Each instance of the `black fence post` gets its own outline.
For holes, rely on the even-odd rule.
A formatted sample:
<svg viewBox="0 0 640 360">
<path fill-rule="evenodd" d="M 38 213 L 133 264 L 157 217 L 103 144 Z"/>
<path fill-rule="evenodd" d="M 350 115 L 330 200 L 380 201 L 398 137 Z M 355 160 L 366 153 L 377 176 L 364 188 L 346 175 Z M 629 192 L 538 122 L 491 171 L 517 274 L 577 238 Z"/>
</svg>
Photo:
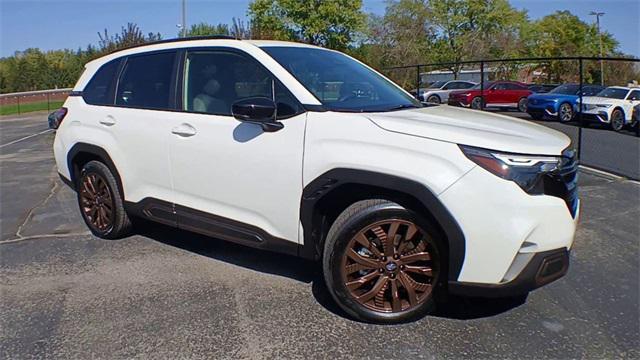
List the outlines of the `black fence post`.
<svg viewBox="0 0 640 360">
<path fill-rule="evenodd" d="M 47 93 L 47 111 L 50 112 L 50 95 L 51 94 Z"/>
<path fill-rule="evenodd" d="M 19 96 L 15 97 L 17 98 L 17 103 L 18 115 L 20 115 L 20 98 Z"/>
<path fill-rule="evenodd" d="M 583 60 L 581 56 L 579 59 L 579 96 L 578 119 L 579 123 L 578 138 L 578 150 L 577 148 L 578 154 L 578 159 L 581 160 L 582 142 L 582 133 L 584 124 L 583 113 L 582 115 L 583 105 Z"/>
<path fill-rule="evenodd" d="M 420 65 L 417 65 L 416 68 L 416 98 L 420 101 L 421 101 L 420 96 L 420 86 L 421 82 L 420 69 Z"/>
<path fill-rule="evenodd" d="M 480 109 L 483 110 L 484 110 L 484 61 L 481 61 L 480 64 L 480 78 L 481 76 L 480 82 L 480 86 L 481 94 L 480 98 L 481 100 L 480 105 Z"/>
</svg>

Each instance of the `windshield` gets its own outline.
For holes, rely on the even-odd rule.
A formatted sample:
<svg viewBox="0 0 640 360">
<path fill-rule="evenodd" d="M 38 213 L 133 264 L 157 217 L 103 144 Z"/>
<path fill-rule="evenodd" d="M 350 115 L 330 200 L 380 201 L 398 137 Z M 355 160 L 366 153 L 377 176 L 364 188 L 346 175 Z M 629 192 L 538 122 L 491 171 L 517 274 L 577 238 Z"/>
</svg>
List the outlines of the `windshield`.
<svg viewBox="0 0 640 360">
<path fill-rule="evenodd" d="M 422 107 L 421 103 L 375 72 L 341 53 L 317 48 L 289 47 L 263 47 L 262 49 L 271 56 L 286 69 L 304 86 L 317 97 L 320 102 L 329 110 L 351 112 L 376 112 L 396 110 L 405 108 Z"/>
<path fill-rule="evenodd" d="M 579 85 L 573 84 L 566 84 L 557 87 L 548 92 L 550 93 L 561 94 L 574 95 L 578 93 L 579 89 Z"/>
<path fill-rule="evenodd" d="M 624 99 L 628 91 L 629 90 L 617 88 L 606 88 L 597 94 L 596 96 L 609 98 L 618 99 Z"/>
<path fill-rule="evenodd" d="M 484 86 L 483 87 L 485 90 L 489 88 L 493 83 L 494 82 L 484 82 Z M 477 83 L 479 84 L 477 84 L 470 88 L 472 89 L 481 89 L 481 83 Z"/>
</svg>

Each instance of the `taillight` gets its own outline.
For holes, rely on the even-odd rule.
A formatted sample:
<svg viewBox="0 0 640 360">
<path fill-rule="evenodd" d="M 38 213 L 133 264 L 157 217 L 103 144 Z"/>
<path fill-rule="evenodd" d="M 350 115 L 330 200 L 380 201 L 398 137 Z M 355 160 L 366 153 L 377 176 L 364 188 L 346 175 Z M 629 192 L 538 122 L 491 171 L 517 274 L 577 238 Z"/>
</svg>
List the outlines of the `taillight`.
<svg viewBox="0 0 640 360">
<path fill-rule="evenodd" d="M 60 125 L 68 112 L 68 109 L 65 107 L 61 107 L 61 108 L 51 113 L 48 118 L 49 127 L 52 129 L 57 129 Z"/>
</svg>

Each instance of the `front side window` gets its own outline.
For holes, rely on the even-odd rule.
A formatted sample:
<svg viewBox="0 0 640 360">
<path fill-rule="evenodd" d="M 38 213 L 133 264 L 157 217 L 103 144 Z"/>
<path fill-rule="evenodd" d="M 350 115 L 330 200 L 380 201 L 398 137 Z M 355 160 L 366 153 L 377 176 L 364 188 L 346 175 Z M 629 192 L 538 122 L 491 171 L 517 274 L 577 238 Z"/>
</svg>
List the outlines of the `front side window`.
<svg viewBox="0 0 640 360">
<path fill-rule="evenodd" d="M 349 112 L 371 112 L 388 111 L 414 107 L 422 107 L 421 103 L 386 79 L 363 65 L 341 53 L 317 48 L 295 47 L 273 47 L 269 46 L 261 48 L 271 56 L 287 70 L 304 86 L 329 110 Z"/>
<path fill-rule="evenodd" d="M 86 103 L 96 105 L 113 105 L 113 91 L 115 84 L 115 76 L 121 60 L 119 58 L 101 66 L 87 85 L 83 91 L 83 98 Z"/>
<path fill-rule="evenodd" d="M 247 56 L 233 52 L 203 50 L 205 51 L 189 51 L 186 56 L 184 72 L 183 97 L 183 110 L 194 112 L 230 116 L 233 103 L 243 99 L 255 97 L 263 97 L 276 100 L 277 118 L 281 119 L 298 114 L 303 111 L 296 99 L 255 60 Z M 275 89 L 275 97 L 272 95 Z"/>
<path fill-rule="evenodd" d="M 606 88 L 597 94 L 596 96 L 617 99 L 623 99 L 627 96 L 628 90 L 619 88 Z"/>
<path fill-rule="evenodd" d="M 175 52 L 162 52 L 164 53 L 149 54 L 132 56 L 127 59 L 119 81 L 116 96 L 116 105 L 148 109 L 171 109 L 170 96 L 172 88 L 171 84 L 173 69 L 175 58 Z"/>
</svg>

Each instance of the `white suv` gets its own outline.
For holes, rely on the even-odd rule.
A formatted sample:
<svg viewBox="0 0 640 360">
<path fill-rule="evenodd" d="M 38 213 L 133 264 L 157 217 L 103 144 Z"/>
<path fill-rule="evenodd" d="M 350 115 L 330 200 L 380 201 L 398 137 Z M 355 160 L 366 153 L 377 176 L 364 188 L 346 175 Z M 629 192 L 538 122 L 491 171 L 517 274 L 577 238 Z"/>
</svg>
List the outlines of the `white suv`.
<svg viewBox="0 0 640 360">
<path fill-rule="evenodd" d="M 525 293 L 565 275 L 568 267 L 568 252 L 573 242 L 579 205 L 576 186 L 577 166 L 568 136 L 523 120 L 446 106 L 424 106 L 379 73 L 342 53 L 297 43 L 208 39 L 171 40 L 122 50 L 90 62 L 64 106 L 67 110 L 53 144 L 61 179 L 77 191 L 80 210 L 89 228 L 97 237 L 114 238 L 126 235 L 133 217 L 142 217 L 172 226 L 259 248 L 321 261 L 327 286 L 337 303 L 354 318 L 374 322 L 404 322 L 434 311 L 435 296 L 450 293 L 486 296 L 511 296 Z"/>
<path fill-rule="evenodd" d="M 582 115 L 584 120 L 602 123 L 609 124 L 613 130 L 618 131 L 622 130 L 626 126 L 633 126 L 633 107 L 640 104 L 640 88 L 636 88 L 612 86 L 604 89 L 594 96 L 584 97 L 582 101 Z"/>
</svg>

